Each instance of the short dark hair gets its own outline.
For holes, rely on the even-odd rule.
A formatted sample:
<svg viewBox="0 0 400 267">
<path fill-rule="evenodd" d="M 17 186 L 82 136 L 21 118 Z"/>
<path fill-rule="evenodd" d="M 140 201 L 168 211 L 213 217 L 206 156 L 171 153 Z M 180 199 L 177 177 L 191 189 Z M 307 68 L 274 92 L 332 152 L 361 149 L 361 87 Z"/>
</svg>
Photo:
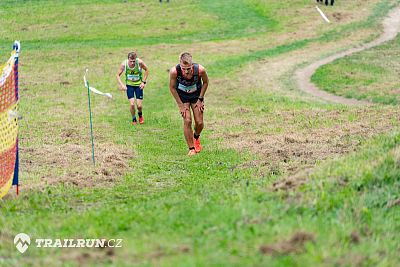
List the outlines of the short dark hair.
<svg viewBox="0 0 400 267">
<path fill-rule="evenodd" d="M 137 55 L 136 52 L 129 52 L 128 55 L 128 59 L 132 59 L 136 58 Z"/>
</svg>

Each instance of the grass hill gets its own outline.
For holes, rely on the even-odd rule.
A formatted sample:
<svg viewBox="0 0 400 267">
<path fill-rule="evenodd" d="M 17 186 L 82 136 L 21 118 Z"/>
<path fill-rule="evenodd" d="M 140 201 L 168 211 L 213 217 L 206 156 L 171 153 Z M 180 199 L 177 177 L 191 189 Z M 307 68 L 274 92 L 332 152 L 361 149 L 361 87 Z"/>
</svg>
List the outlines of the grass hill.
<svg viewBox="0 0 400 267">
<path fill-rule="evenodd" d="M 15 39 L 21 40 L 20 69 L 20 112 L 24 118 L 20 123 L 21 193 L 18 198 L 11 193 L 0 201 L 0 266 L 153 266 L 395 266 L 399 264 L 400 137 L 397 100 L 398 38 L 384 45 L 335 62 L 319 69 L 312 79 L 321 89 L 351 97 L 373 100 L 377 105 L 352 107 L 322 101 L 299 91 L 292 77 L 296 69 L 323 57 L 372 40 L 383 31 L 380 23 L 390 10 L 399 4 L 398 0 L 339 1 L 332 7 L 320 6 L 333 22 L 327 25 L 315 10 L 315 1 L 247 0 L 185 0 L 165 2 L 95 0 L 47 1 L 2 0 L 0 4 L 0 58 L 3 63 L 9 56 L 10 47 Z M 178 55 L 184 51 L 191 51 L 194 61 L 206 66 L 211 83 L 206 95 L 205 129 L 202 135 L 203 152 L 188 159 L 182 129 L 182 119 L 168 88 L 168 69 L 178 63 Z M 133 49 L 149 66 L 150 74 L 144 94 L 145 125 L 131 126 L 128 102 L 124 93 L 117 90 L 116 73 L 119 65 Z M 18 252 L 13 243 L 14 236 L 22 231 L 34 238 L 90 238 L 123 239 L 122 248 L 38 248 L 32 244 L 24 255 Z M 111 101 L 96 95 L 92 96 L 96 167 L 92 166 L 86 89 L 82 83 L 86 67 L 90 84 L 100 90 L 114 94 Z"/>
</svg>

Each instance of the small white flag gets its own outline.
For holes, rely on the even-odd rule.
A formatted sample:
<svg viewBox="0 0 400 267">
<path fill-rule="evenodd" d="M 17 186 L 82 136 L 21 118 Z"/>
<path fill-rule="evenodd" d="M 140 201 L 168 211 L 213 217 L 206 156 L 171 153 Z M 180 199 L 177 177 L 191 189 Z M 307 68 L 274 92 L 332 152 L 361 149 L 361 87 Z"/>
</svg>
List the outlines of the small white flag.
<svg viewBox="0 0 400 267">
<path fill-rule="evenodd" d="M 89 89 L 93 92 L 97 94 L 105 96 L 109 98 L 112 98 L 112 95 L 109 93 L 104 93 L 100 91 L 93 87 L 89 86 Z M 88 82 L 86 78 L 86 75 L 88 71 L 88 70 L 87 68 L 84 76 L 84 83 L 85 87 L 88 87 Z"/>
</svg>

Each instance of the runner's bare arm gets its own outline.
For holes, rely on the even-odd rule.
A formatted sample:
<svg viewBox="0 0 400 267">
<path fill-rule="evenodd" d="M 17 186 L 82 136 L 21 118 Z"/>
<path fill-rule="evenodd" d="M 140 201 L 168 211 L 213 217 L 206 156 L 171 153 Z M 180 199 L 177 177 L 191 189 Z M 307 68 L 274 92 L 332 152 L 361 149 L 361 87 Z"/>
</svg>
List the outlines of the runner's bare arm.
<svg viewBox="0 0 400 267">
<path fill-rule="evenodd" d="M 179 107 L 183 104 L 179 97 L 179 96 L 176 90 L 176 83 L 177 73 L 175 68 L 171 68 L 170 71 L 170 77 L 169 88 L 171 93 L 175 99 L 177 104 Z"/>
<path fill-rule="evenodd" d="M 170 79 L 169 88 L 171 93 L 175 99 L 176 102 L 179 108 L 181 115 L 184 117 L 186 114 L 187 109 L 183 104 L 176 90 L 176 81 L 177 75 L 176 68 L 174 67 L 170 69 Z"/>
<path fill-rule="evenodd" d="M 139 60 L 139 66 L 146 71 L 145 72 L 145 73 L 141 83 L 139 87 L 143 90 L 146 85 L 147 80 L 149 73 L 148 67 L 146 65 L 140 58 Z"/>
<path fill-rule="evenodd" d="M 141 67 L 141 68 L 145 70 L 145 75 L 144 73 L 143 81 L 146 82 L 149 74 L 149 70 L 147 66 L 143 61 L 139 59 L 139 63 Z"/>
<path fill-rule="evenodd" d="M 123 72 L 124 72 L 125 68 L 124 64 L 121 64 L 116 74 L 117 79 L 119 86 L 119 88 L 122 90 L 126 90 L 126 85 L 122 82 L 121 77 L 120 77 Z"/>
<path fill-rule="evenodd" d="M 206 69 L 201 65 L 199 65 L 199 74 L 202 80 L 202 86 L 200 94 L 200 98 L 201 97 L 203 98 L 205 94 L 209 84 L 209 81 Z"/>
</svg>

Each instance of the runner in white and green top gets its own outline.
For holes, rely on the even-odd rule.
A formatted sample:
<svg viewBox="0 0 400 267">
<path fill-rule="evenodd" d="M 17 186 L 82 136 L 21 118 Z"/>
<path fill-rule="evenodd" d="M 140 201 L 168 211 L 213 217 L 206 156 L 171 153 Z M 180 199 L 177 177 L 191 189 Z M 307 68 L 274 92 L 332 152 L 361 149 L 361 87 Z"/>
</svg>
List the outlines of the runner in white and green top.
<svg viewBox="0 0 400 267">
<path fill-rule="evenodd" d="M 132 117 L 132 124 L 137 124 L 137 121 L 135 113 L 135 97 L 138 111 L 139 119 L 139 123 L 142 124 L 144 123 L 144 119 L 142 111 L 143 90 L 146 85 L 147 80 L 149 73 L 149 71 L 145 63 L 139 58 L 137 56 L 135 52 L 130 52 L 127 59 L 122 62 L 116 74 L 120 89 L 127 92 L 127 96 L 130 103 L 130 110 Z M 125 82 L 122 82 L 121 77 L 121 73 L 125 73 Z"/>
<path fill-rule="evenodd" d="M 142 70 L 139 64 L 139 60 L 140 59 L 136 58 L 133 68 L 129 67 L 129 64 L 128 59 L 121 63 L 122 64 L 124 64 L 125 71 L 125 75 L 126 85 L 135 86 L 140 86 L 140 85 L 142 81 L 142 74 L 143 76 Z"/>
</svg>

